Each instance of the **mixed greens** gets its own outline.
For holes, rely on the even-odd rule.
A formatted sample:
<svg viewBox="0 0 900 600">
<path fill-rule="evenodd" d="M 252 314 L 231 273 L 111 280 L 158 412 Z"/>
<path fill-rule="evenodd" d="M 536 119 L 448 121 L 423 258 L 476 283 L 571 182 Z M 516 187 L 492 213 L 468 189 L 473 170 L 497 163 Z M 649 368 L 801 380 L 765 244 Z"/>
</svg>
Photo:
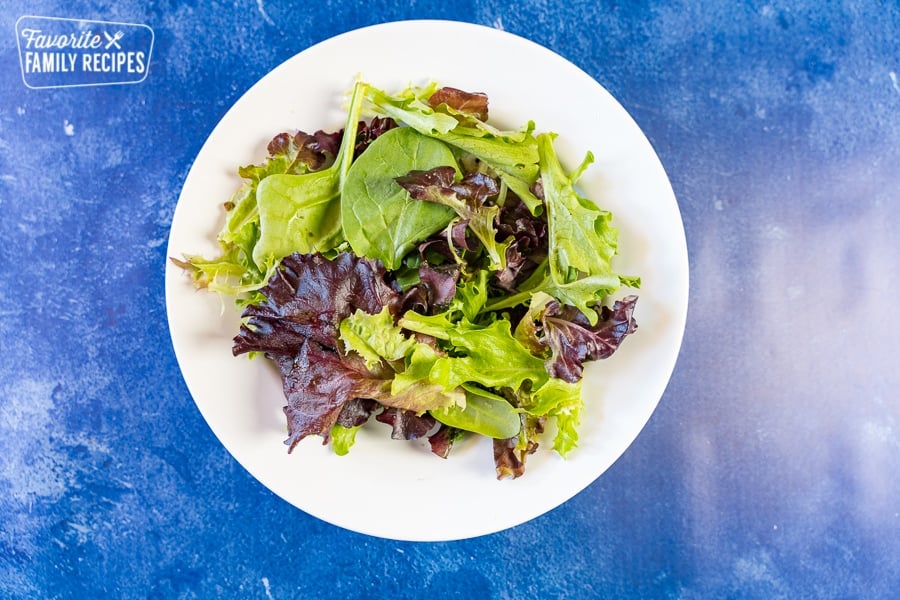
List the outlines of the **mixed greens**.
<svg viewBox="0 0 900 600">
<path fill-rule="evenodd" d="M 497 478 L 522 475 L 527 456 L 537 450 L 546 426 L 552 425 L 553 449 L 564 457 L 577 445 L 582 406 L 583 363 L 609 357 L 635 328 L 635 295 L 608 302 L 622 287 L 640 287 L 639 278 L 620 275 L 611 264 L 617 252 L 617 230 L 611 225 L 611 214 L 580 194 L 574 185 L 594 158 L 590 152 L 572 174 L 564 170 L 554 148 L 554 133 L 536 133 L 532 121 L 517 130 L 501 130 L 488 123 L 488 96 L 431 84 L 390 95 L 362 81 L 352 89 L 345 125 L 338 133 L 280 133 L 269 143 L 266 163 L 238 169 L 245 183 L 226 206 L 226 223 L 218 237 L 222 254 L 211 260 L 196 255 L 172 260 L 192 274 L 196 285 L 236 298 L 244 319 L 233 343 L 233 354 L 263 354 L 277 366 L 283 382 L 289 451 L 310 434 L 321 436 L 339 455 L 349 451 L 360 428 L 372 418 L 389 425 L 394 439 L 427 439 L 433 453 L 446 458 L 454 442 L 468 433 L 492 437 Z"/>
</svg>

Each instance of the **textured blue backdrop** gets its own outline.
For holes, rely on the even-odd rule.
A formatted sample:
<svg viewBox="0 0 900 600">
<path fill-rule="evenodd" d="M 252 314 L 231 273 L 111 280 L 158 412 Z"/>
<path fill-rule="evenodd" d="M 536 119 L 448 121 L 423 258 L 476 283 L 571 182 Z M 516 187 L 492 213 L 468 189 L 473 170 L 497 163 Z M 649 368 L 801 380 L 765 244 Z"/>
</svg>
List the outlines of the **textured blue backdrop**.
<svg viewBox="0 0 900 600">
<path fill-rule="evenodd" d="M 900 227 L 900 10 L 895 2 L 549 2 L 500 0 L 303 3 L 245 0 L 232 3 L 10 0 L 0 10 L 0 594 L 4 598 L 296 598 L 301 597 L 634 598 L 886 598 L 900 586 L 900 417 L 898 234 Z M 557 510 L 509 531 L 460 543 L 399 543 L 349 533 L 307 516 L 269 493 L 238 466 L 212 435 L 189 397 L 171 349 L 165 318 L 163 275 L 168 229 L 180 187 L 202 142 L 232 103 L 270 69 L 311 44 L 360 26 L 405 18 L 449 18 L 501 28 L 539 42 L 574 62 L 610 90 L 643 127 L 670 175 L 685 221 L 692 268 L 691 305 L 683 349 L 670 386 L 652 420 L 626 454 L 593 485 Z M 155 33 L 149 76 L 137 85 L 29 90 L 20 70 L 15 21 L 26 14 L 145 24 Z M 465 40 L 434 40 L 448 47 Z"/>
</svg>

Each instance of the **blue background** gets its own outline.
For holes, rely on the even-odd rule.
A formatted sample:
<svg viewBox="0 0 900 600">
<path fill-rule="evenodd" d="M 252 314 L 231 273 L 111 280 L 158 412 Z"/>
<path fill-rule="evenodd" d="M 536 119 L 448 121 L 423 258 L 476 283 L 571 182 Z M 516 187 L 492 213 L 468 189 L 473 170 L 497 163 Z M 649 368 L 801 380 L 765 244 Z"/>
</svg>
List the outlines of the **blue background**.
<svg viewBox="0 0 900 600">
<path fill-rule="evenodd" d="M 900 10 L 896 2 L 632 2 L 450 1 L 296 3 L 246 0 L 232 3 L 4 1 L 0 23 L 0 598 L 384 598 L 887 598 L 900 586 L 900 321 L 896 302 L 900 295 Z M 501 28 L 545 45 L 591 74 L 623 104 L 647 134 L 668 171 L 683 214 L 692 269 L 689 317 L 679 362 L 659 407 L 638 439 L 612 468 L 573 500 L 533 521 L 494 535 L 452 543 L 400 543 L 347 532 L 307 516 L 269 493 L 229 457 L 196 410 L 179 373 L 167 331 L 163 283 L 168 228 L 182 183 L 201 144 L 230 105 L 271 68 L 316 42 L 363 25 L 408 18 L 448 18 Z M 149 77 L 136 85 L 44 90 L 27 90 L 19 68 L 14 21 L 26 14 L 147 24 L 156 33 Z M 434 40 L 448 49 L 466 40 Z M 525 64 L 502 67 L 529 74 Z"/>
</svg>

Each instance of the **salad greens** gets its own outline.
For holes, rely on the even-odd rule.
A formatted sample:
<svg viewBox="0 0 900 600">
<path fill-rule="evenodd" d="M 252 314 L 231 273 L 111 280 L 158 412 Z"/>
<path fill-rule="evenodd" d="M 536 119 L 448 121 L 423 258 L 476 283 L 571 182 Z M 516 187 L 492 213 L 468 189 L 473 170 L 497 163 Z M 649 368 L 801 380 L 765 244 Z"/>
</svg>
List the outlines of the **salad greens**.
<svg viewBox="0 0 900 600">
<path fill-rule="evenodd" d="M 245 183 L 226 205 L 225 224 L 218 237 L 222 252 L 214 260 L 194 255 L 172 260 L 191 274 L 196 285 L 236 298 L 244 319 L 233 344 L 233 354 L 263 354 L 277 366 L 283 383 L 289 451 L 310 434 L 319 436 L 339 454 L 350 452 L 359 430 L 372 418 L 391 427 L 392 439 L 426 439 L 435 455 L 446 457 L 455 442 L 469 433 L 491 437 L 497 478 L 521 476 L 528 456 L 536 450 L 548 425 L 552 426 L 553 449 L 564 457 L 576 447 L 584 407 L 581 390 L 584 362 L 609 358 L 637 326 L 633 316 L 637 296 L 611 299 L 623 286 L 639 288 L 640 278 L 618 274 L 612 264 L 619 246 L 611 214 L 577 191 L 577 180 L 594 159 L 590 152 L 575 172 L 566 173 L 554 149 L 555 133 L 536 133 L 533 121 L 516 130 L 501 130 L 488 123 L 488 96 L 431 84 L 392 95 L 359 81 L 352 90 L 345 125 L 339 132 L 281 133 L 270 142 L 266 163 L 238 169 Z"/>
</svg>

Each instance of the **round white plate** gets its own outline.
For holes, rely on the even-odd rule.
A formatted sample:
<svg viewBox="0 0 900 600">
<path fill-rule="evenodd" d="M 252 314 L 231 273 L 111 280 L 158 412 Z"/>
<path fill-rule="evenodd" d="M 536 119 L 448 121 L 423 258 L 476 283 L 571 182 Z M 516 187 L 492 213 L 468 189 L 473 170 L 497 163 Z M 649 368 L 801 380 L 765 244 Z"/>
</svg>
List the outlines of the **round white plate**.
<svg viewBox="0 0 900 600">
<path fill-rule="evenodd" d="M 183 271 L 166 262 L 166 299 L 170 330 L 177 359 L 196 405 L 223 445 L 262 484 L 296 507 L 334 525 L 370 535 L 401 540 L 435 541 L 467 538 L 495 532 L 526 522 L 564 503 L 600 476 L 632 444 L 659 402 L 675 364 L 685 325 L 688 295 L 688 261 L 683 227 L 675 197 L 660 161 L 635 122 L 605 89 L 573 64 L 537 44 L 505 32 L 471 24 L 442 21 L 404 21 L 368 27 L 331 38 L 296 55 L 262 78 L 230 109 L 206 141 L 188 175 L 173 217 L 167 256 L 216 255 L 215 237 L 224 222 L 221 206 L 241 184 L 236 167 L 264 161 L 267 141 L 282 131 L 338 130 L 344 123 L 344 97 L 357 76 L 382 89 L 393 91 L 429 81 L 489 95 L 491 122 L 512 130 L 533 119 L 537 131 L 557 132 L 557 151 L 569 169 L 578 165 L 588 149 L 597 157 L 579 183 L 582 192 L 612 213 L 620 234 L 618 272 L 641 275 L 643 284 L 635 313 L 639 328 L 610 359 L 588 364 L 584 386 L 585 406 L 579 447 L 565 461 L 552 452 L 550 438 L 528 461 L 525 475 L 515 480 L 496 480 L 490 440 L 472 440 L 456 445 L 446 461 L 411 443 L 389 439 L 390 427 L 372 420 L 360 433 L 348 456 L 337 456 L 316 437 L 307 438 L 289 455 L 285 444 L 284 400 L 278 375 L 266 361 L 232 356 L 231 346 L 240 318 L 231 305 L 210 292 L 196 291 Z M 448 47 L 449 40 L 466 40 Z"/>
</svg>

